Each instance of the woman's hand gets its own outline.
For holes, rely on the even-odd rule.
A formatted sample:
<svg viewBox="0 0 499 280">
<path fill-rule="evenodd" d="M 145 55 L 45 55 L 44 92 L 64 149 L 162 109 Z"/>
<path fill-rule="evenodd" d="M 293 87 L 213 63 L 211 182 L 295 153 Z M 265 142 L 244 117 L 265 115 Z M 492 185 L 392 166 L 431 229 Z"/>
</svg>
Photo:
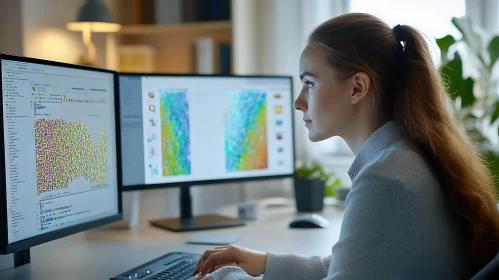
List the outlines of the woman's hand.
<svg viewBox="0 0 499 280">
<path fill-rule="evenodd" d="M 194 276 L 201 272 L 197 279 L 203 279 L 203 275 L 214 271 L 221 267 L 230 265 L 237 266 L 244 270 L 249 275 L 256 276 L 264 273 L 266 262 L 266 253 L 248 249 L 233 245 L 228 245 L 224 246 L 218 246 L 212 250 L 208 250 L 202 255 L 194 272 Z"/>
<path fill-rule="evenodd" d="M 212 280 L 212 278 L 208 275 L 202 276 L 201 273 L 198 273 L 194 278 L 193 280 Z M 216 265 L 213 270 L 214 271 L 226 266 L 237 266 L 236 263 L 228 263 L 224 265 Z M 211 270 L 210 272 L 212 272 Z"/>
</svg>

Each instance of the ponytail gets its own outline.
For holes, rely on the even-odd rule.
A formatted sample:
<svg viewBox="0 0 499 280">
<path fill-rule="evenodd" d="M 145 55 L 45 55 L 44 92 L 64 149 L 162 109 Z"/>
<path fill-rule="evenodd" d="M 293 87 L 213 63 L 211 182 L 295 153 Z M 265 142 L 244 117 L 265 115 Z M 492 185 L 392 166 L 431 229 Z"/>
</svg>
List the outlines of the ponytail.
<svg viewBox="0 0 499 280">
<path fill-rule="evenodd" d="M 428 46 L 421 34 L 410 26 L 398 25 L 393 30 L 384 22 L 373 16 L 365 14 L 347 14 L 332 19 L 319 26 L 310 36 L 308 43 L 321 46 L 326 50 L 328 61 L 330 65 L 347 73 L 363 72 L 369 74 L 377 106 L 385 113 L 387 119 L 397 120 L 405 126 L 412 141 L 421 147 L 439 177 L 450 206 L 462 222 L 468 254 L 467 262 L 469 278 L 493 259 L 499 250 L 499 215 L 492 176 L 483 159 L 467 135 L 457 127 L 457 123 L 448 105 L 450 101 L 437 70 L 433 64 Z"/>
<path fill-rule="evenodd" d="M 408 130 L 410 137 L 421 144 L 435 162 L 439 172 L 447 199 L 455 212 L 463 219 L 469 258 L 468 262 L 470 272 L 475 273 L 492 259 L 499 252 L 499 216 L 493 179 L 485 162 L 467 136 L 458 129 L 454 119 L 445 105 L 449 100 L 438 73 L 434 66 L 424 38 L 414 28 L 402 25 L 401 30 L 407 39 L 406 56 L 407 66 L 404 80 L 399 86 L 398 93 L 393 110 L 394 117 L 402 123 Z"/>
</svg>

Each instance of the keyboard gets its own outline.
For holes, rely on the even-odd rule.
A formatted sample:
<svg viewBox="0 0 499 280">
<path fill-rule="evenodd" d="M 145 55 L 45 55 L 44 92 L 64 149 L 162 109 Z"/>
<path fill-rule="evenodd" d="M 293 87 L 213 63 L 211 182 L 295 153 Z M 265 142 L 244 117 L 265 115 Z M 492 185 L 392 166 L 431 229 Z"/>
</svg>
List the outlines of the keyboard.
<svg viewBox="0 0 499 280">
<path fill-rule="evenodd" d="M 192 275 L 199 259 L 200 259 L 201 255 L 188 253 L 177 252 L 173 252 L 160 257 L 117 276 L 110 278 L 112 280 L 138 279 L 151 280 L 180 280 L 193 279 Z"/>
</svg>

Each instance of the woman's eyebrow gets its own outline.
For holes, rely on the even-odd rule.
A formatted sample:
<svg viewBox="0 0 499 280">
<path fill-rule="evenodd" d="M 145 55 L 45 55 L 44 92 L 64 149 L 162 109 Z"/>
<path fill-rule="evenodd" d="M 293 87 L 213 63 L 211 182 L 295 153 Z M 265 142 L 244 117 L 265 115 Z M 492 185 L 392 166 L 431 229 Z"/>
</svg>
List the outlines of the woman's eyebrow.
<svg viewBox="0 0 499 280">
<path fill-rule="evenodd" d="M 316 75 L 307 71 L 306 71 L 301 74 L 300 75 L 300 80 L 304 80 L 302 79 L 306 76 L 318 77 Z"/>
</svg>

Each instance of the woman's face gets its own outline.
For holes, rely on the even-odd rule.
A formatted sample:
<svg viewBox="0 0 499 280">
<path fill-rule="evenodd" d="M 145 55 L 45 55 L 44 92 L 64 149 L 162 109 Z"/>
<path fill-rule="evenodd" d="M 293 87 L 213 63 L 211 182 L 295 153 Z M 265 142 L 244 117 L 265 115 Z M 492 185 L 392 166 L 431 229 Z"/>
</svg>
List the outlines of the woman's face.
<svg viewBox="0 0 499 280">
<path fill-rule="evenodd" d="M 350 79 L 338 79 L 341 75 L 329 66 L 319 48 L 308 45 L 301 54 L 299 70 L 302 83 L 302 87 L 299 95 L 294 104 L 294 108 L 303 112 L 303 120 L 309 131 L 309 139 L 314 142 L 324 140 L 334 136 L 341 136 L 341 132 L 348 128 L 353 109 L 351 94 L 353 90 L 352 84 Z"/>
</svg>

